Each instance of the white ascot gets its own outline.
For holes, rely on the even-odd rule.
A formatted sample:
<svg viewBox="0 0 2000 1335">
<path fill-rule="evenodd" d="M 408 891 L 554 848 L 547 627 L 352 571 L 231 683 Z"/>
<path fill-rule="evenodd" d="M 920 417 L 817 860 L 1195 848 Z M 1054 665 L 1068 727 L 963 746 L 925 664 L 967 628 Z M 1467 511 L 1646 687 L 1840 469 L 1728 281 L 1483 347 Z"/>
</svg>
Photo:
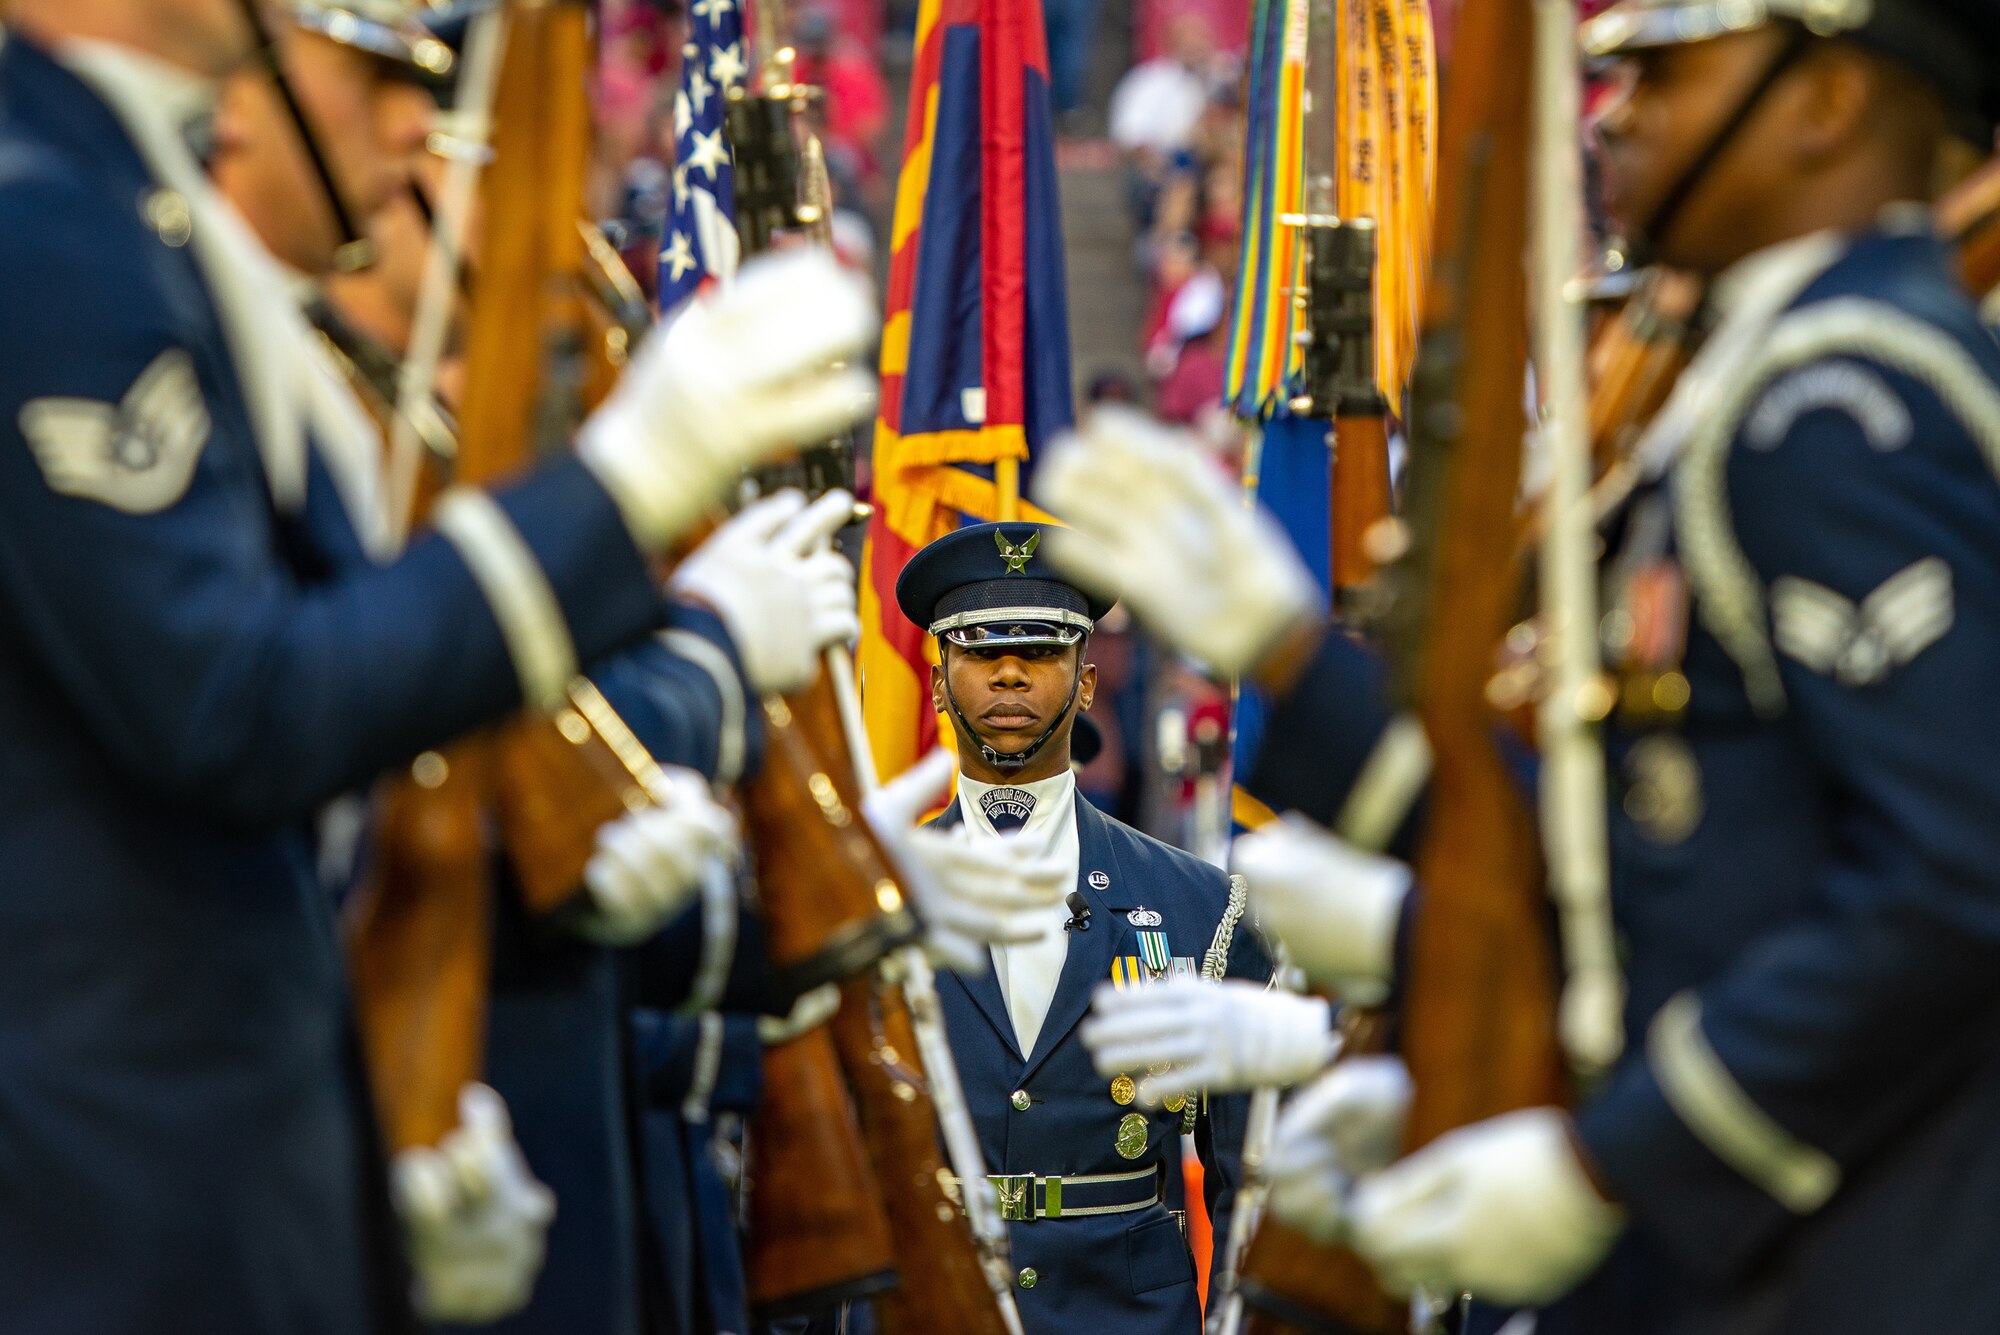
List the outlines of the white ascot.
<svg viewBox="0 0 2000 1335">
<path fill-rule="evenodd" d="M 1060 868 L 1064 885 L 1075 885 L 1080 865 L 1074 773 L 1067 769 L 1054 776 L 1033 782 L 1002 785 L 987 784 L 961 774 L 959 778 L 959 806 L 968 832 L 976 839 L 1008 839 L 1029 859 L 1049 862 Z M 1032 1053 L 1053 1000 L 1067 954 L 1069 933 L 1062 928 L 1071 914 L 1064 903 L 1049 910 L 1054 920 L 1050 931 L 1034 942 L 991 946 L 997 978 L 1023 1058 Z M 980 799 L 998 788 L 1015 788 L 1033 797 L 1033 807 L 1023 828 L 1003 835 L 991 822 Z"/>
</svg>

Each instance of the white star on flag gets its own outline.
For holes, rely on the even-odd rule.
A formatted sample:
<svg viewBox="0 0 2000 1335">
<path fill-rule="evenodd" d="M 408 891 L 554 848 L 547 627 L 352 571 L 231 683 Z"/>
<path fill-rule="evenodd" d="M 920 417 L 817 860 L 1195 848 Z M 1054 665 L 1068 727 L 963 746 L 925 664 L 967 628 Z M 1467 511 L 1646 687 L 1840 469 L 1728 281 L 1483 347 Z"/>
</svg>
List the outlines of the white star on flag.
<svg viewBox="0 0 2000 1335">
<path fill-rule="evenodd" d="M 749 71 L 741 55 L 740 44 L 731 44 L 715 50 L 710 59 L 709 73 L 719 87 L 727 88 L 741 82 Z"/>
<path fill-rule="evenodd" d="M 688 134 L 693 124 L 693 114 L 689 101 L 688 94 L 684 91 L 678 91 L 675 97 L 673 109 L 675 138 Z"/>
<path fill-rule="evenodd" d="M 698 168 L 704 171 L 712 183 L 716 178 L 718 169 L 730 161 L 729 153 L 722 141 L 722 131 L 718 130 L 711 133 L 696 132 L 693 137 L 693 148 L 686 165 L 689 170 Z"/>
<path fill-rule="evenodd" d="M 686 85 L 686 94 L 690 99 L 694 113 L 698 116 L 706 114 L 707 100 L 714 90 L 707 81 L 698 65 L 690 65 Z"/>
<path fill-rule="evenodd" d="M 697 261 L 692 253 L 688 236 L 684 233 L 674 232 L 670 245 L 661 253 L 661 264 L 670 268 L 670 280 L 677 282 L 689 271 L 697 267 Z"/>
<path fill-rule="evenodd" d="M 733 10 L 733 0 L 697 0 L 691 11 L 694 17 L 713 24 Z"/>
</svg>

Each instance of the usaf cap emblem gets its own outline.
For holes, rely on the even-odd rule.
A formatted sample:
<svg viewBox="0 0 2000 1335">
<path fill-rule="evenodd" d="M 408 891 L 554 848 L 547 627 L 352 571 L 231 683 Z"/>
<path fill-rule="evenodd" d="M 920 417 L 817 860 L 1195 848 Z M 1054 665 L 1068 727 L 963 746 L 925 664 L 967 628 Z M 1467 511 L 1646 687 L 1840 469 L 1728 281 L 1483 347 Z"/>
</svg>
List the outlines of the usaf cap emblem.
<svg viewBox="0 0 2000 1335">
<path fill-rule="evenodd" d="M 1010 543 L 1001 531 L 996 530 L 993 535 L 1001 557 L 1008 573 L 1025 573 L 1027 564 L 1038 547 L 1041 535 L 1039 531 L 1032 532 L 1026 540 L 1018 545 Z"/>
</svg>

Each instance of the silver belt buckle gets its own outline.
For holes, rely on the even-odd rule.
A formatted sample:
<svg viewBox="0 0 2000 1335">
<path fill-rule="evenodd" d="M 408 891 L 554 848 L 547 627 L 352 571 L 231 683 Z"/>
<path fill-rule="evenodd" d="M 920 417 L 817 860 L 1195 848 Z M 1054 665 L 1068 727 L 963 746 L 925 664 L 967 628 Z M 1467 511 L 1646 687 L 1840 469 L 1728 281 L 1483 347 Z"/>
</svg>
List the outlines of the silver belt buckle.
<svg viewBox="0 0 2000 1335">
<path fill-rule="evenodd" d="M 999 1211 L 1002 1221 L 1023 1222 L 1034 1219 L 1034 1196 L 1035 1174 L 993 1174 L 988 1176 L 996 1191 Z"/>
</svg>

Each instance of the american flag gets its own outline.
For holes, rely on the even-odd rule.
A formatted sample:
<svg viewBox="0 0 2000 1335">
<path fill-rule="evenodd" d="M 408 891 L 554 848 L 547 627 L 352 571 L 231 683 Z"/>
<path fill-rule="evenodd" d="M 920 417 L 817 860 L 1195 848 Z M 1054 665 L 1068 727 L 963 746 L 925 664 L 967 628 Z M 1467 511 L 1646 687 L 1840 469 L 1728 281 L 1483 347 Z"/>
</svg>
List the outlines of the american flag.
<svg viewBox="0 0 2000 1335">
<path fill-rule="evenodd" d="M 724 126 L 727 93 L 743 84 L 749 75 L 741 0 L 695 0 L 691 7 L 689 40 L 683 48 L 683 67 L 674 106 L 676 161 L 672 181 L 673 194 L 660 261 L 658 287 L 660 311 L 670 313 L 708 281 L 733 272 L 739 253 L 734 227 L 733 166 Z"/>
</svg>

